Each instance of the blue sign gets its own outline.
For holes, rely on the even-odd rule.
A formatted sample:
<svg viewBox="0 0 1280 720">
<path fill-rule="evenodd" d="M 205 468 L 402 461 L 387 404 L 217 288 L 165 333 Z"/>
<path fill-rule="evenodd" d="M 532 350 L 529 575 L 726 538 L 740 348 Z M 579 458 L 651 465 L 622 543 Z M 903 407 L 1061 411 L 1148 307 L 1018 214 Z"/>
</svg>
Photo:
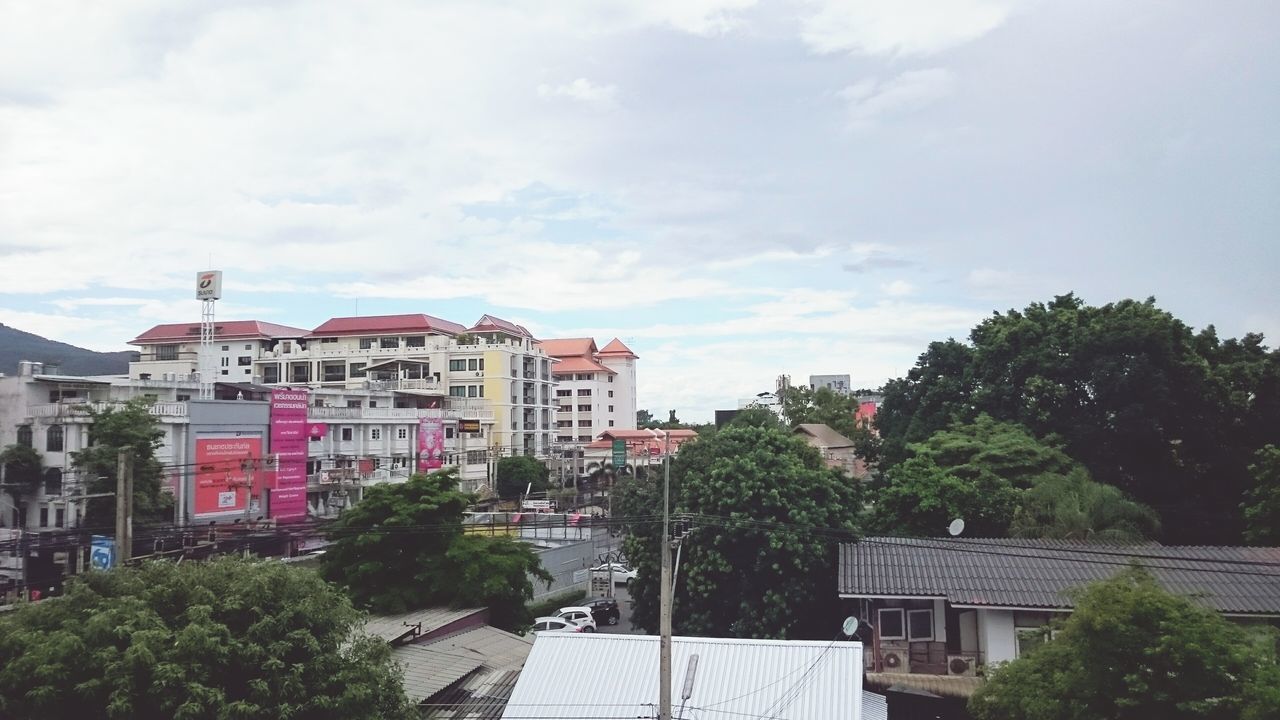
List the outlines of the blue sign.
<svg viewBox="0 0 1280 720">
<path fill-rule="evenodd" d="M 111 569 L 114 565 L 114 541 L 111 537 L 96 535 L 92 536 L 90 559 L 90 567 L 94 569 L 106 570 Z"/>
</svg>

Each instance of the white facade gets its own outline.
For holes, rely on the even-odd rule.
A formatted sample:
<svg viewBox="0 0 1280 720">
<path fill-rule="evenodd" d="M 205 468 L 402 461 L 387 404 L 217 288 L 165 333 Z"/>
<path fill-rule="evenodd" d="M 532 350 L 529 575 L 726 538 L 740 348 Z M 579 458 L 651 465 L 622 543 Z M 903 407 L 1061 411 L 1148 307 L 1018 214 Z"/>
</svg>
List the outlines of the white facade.
<svg viewBox="0 0 1280 720">
<path fill-rule="evenodd" d="M 551 371 L 557 382 L 555 388 L 556 410 L 555 441 L 562 446 L 578 447 L 591 442 L 602 433 L 611 430 L 632 430 L 636 428 L 636 374 L 638 357 L 617 339 L 598 350 L 593 339 L 587 338 L 543 340 L 540 344 L 556 361 Z"/>
<path fill-rule="evenodd" d="M 809 375 L 809 386 L 810 390 L 816 390 L 824 387 L 837 393 L 847 395 L 852 393 L 852 389 L 850 375 L 846 374 L 837 374 L 833 375 Z"/>
</svg>

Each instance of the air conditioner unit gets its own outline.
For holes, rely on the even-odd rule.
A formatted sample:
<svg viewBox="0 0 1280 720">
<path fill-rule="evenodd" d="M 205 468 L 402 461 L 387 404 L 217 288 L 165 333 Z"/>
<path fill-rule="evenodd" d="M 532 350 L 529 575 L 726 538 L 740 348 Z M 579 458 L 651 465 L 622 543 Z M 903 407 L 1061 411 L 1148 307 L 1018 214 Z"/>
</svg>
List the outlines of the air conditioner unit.
<svg viewBox="0 0 1280 720">
<path fill-rule="evenodd" d="M 909 656 L 906 651 L 898 650 L 890 650 L 881 652 L 881 656 L 884 672 L 889 673 L 910 673 L 910 665 Z"/>
<path fill-rule="evenodd" d="M 956 655 L 947 656 L 947 671 L 949 675 L 956 676 L 976 676 L 976 660 L 971 657 Z"/>
</svg>

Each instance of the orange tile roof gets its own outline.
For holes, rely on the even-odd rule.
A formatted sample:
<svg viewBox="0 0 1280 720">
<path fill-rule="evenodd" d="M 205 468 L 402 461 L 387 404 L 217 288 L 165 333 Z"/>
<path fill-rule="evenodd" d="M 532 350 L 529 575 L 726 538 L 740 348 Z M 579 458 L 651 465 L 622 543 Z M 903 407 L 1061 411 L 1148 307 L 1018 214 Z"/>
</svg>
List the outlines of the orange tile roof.
<svg viewBox="0 0 1280 720">
<path fill-rule="evenodd" d="M 603 372 L 617 375 L 615 371 L 585 357 L 572 356 L 562 359 L 552 366 L 552 374 L 558 375 L 562 374 Z"/>
<path fill-rule="evenodd" d="M 593 338 L 566 338 L 562 339 L 546 339 L 539 341 L 539 344 L 548 355 L 554 357 L 566 357 L 577 356 L 588 357 L 595 354 L 596 346 Z"/>
<path fill-rule="evenodd" d="M 225 321 L 215 322 L 215 339 L 250 339 L 301 338 L 308 334 L 308 330 L 261 321 L 251 320 L 249 321 Z M 135 345 L 166 342 L 199 341 L 200 335 L 200 323 L 158 324 L 128 343 Z"/>
<path fill-rule="evenodd" d="M 616 337 L 610 342 L 597 352 L 602 356 L 609 355 L 623 357 L 637 358 L 639 357 Z"/>
<path fill-rule="evenodd" d="M 491 315 L 485 314 L 467 332 L 488 332 L 497 331 L 506 332 L 518 336 L 532 338 L 532 334 L 524 326 L 513 323 Z"/>
<path fill-rule="evenodd" d="M 311 336 L 343 336 L 386 333 L 439 333 L 449 335 L 454 335 L 464 332 L 465 328 L 460 324 L 423 314 L 409 314 L 331 318 L 311 332 Z"/>
</svg>

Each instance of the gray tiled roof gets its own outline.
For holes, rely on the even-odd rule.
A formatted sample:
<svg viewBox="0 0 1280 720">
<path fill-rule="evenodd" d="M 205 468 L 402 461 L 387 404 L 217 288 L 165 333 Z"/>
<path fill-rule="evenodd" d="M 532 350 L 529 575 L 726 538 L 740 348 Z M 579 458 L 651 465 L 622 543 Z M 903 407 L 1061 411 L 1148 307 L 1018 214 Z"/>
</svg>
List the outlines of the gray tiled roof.
<svg viewBox="0 0 1280 720">
<path fill-rule="evenodd" d="M 867 538 L 859 542 L 844 544 L 840 548 L 839 593 L 848 596 L 932 597 L 963 605 L 1042 608 L 1072 608 L 1071 591 L 1095 581 L 1105 579 L 1134 563 L 1144 566 L 1167 591 L 1190 597 L 1206 607 L 1233 614 L 1280 614 L 1280 548 L 1254 547 L 1163 546 L 1156 543 L 1122 546 L 1057 540 L 939 538 Z"/>
</svg>

